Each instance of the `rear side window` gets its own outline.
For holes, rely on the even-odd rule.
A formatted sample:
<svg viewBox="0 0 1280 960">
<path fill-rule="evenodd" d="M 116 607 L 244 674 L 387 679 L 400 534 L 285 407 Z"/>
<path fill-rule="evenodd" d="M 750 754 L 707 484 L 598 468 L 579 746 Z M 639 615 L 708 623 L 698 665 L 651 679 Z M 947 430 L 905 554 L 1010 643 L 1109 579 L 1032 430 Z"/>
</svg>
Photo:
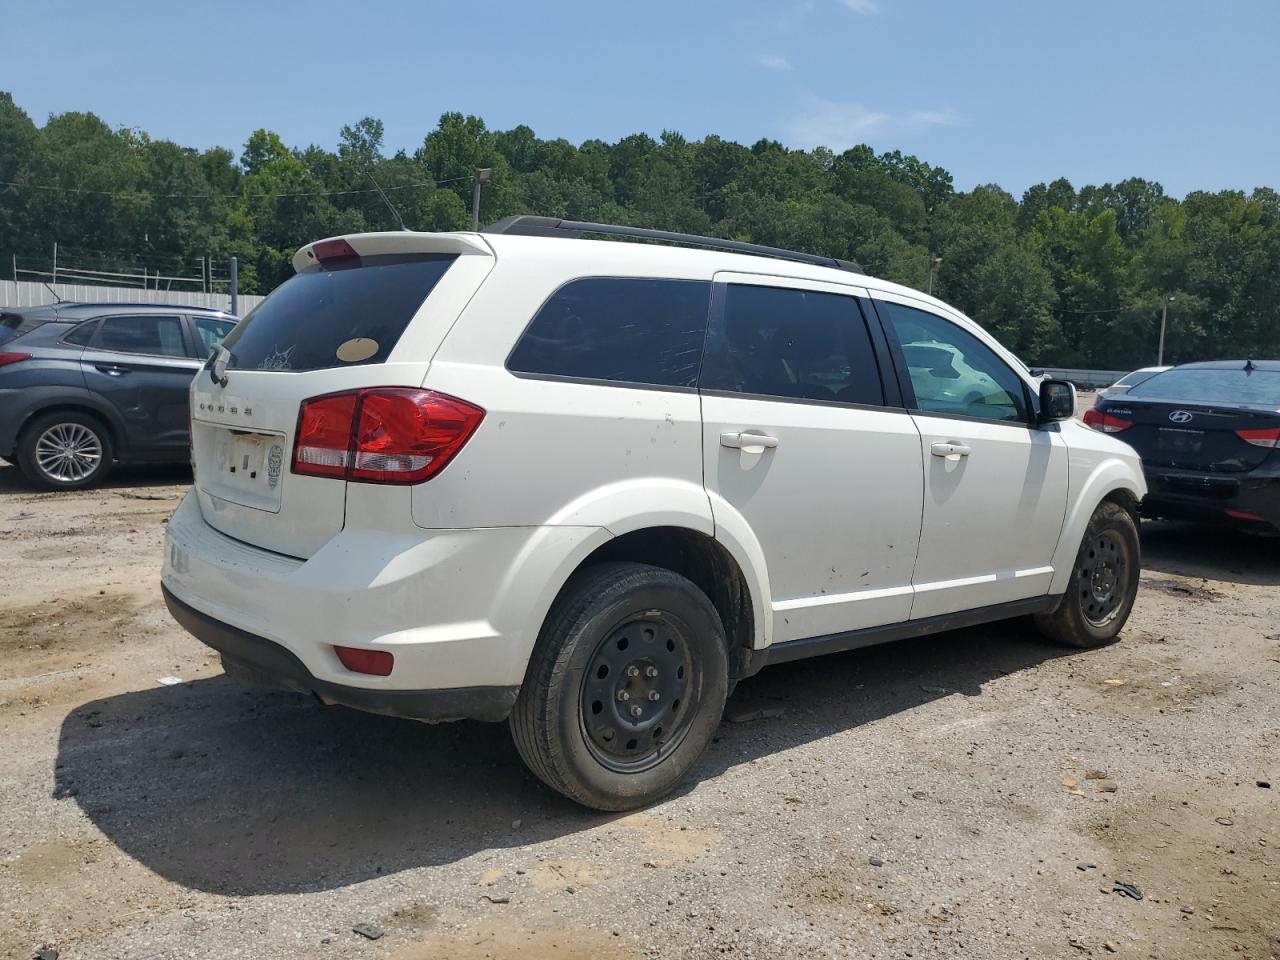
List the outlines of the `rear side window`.
<svg viewBox="0 0 1280 960">
<path fill-rule="evenodd" d="M 852 296 L 785 288 L 731 284 L 725 287 L 724 310 L 714 319 L 701 387 L 707 389 L 802 400 L 883 405 L 884 398 L 870 337 L 858 301 Z"/>
<path fill-rule="evenodd" d="M 177 316 L 145 315 L 108 317 L 101 319 L 94 345 L 100 349 L 115 352 L 148 355 L 183 357 L 187 355 L 183 339 L 181 321 Z"/>
<path fill-rule="evenodd" d="M 83 323 L 76 327 L 68 334 L 63 339 L 64 342 L 82 346 L 88 346 L 92 340 L 97 328 L 97 321 L 95 320 Z"/>
<path fill-rule="evenodd" d="M 200 356 L 206 358 L 210 356 L 215 348 L 228 336 L 234 326 L 233 322 L 204 318 L 195 318 L 195 327 L 198 338 L 197 348 Z"/>
<path fill-rule="evenodd" d="M 452 255 L 374 256 L 330 265 L 295 275 L 275 290 L 222 341 L 231 354 L 230 368 L 261 370 L 302 371 L 384 362 L 400 339 L 413 316 L 456 258 Z"/>
<path fill-rule="evenodd" d="M 585 278 L 568 283 L 553 294 L 536 315 L 508 358 L 507 367 L 513 373 L 689 388 L 696 386 L 706 326 L 711 284 L 703 281 L 633 278 Z"/>
</svg>

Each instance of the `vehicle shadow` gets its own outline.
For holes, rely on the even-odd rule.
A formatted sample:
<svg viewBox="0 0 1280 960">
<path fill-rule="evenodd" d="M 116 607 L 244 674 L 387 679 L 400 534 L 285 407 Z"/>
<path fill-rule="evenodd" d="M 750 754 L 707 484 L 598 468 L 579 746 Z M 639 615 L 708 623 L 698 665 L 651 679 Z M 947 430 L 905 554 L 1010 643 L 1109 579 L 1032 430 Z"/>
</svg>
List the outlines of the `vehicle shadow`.
<svg viewBox="0 0 1280 960">
<path fill-rule="evenodd" d="M 431 726 L 321 706 L 307 697 L 264 690 L 221 677 L 133 692 L 86 703 L 63 719 L 53 796 L 73 799 L 111 842 L 155 873 L 190 888 L 236 896 L 327 890 L 415 867 L 453 862 L 484 850 L 535 844 L 606 823 L 614 816 L 588 811 L 554 794 L 525 771 L 503 724 L 459 723 Z M 686 790 L 736 765 L 883 719 L 952 693 L 980 697 L 987 681 L 1072 652 L 1040 641 L 1026 623 L 1013 621 L 771 668 L 739 686 L 733 705 L 781 707 L 782 718 L 724 725 Z"/>
<path fill-rule="evenodd" d="M 1243 584 L 1266 586 L 1280 585 L 1280 538 L 1252 534 L 1220 526 L 1164 521 L 1145 521 L 1142 526 L 1142 562 L 1144 573 L 1170 574 Z"/>
<path fill-rule="evenodd" d="M 193 481 L 190 465 L 182 464 L 141 465 L 117 466 L 104 482 L 86 492 L 136 487 L 189 484 Z M 74 495 L 82 491 L 50 491 L 27 480 L 16 466 L 0 461 L 0 496 L 41 494 L 56 495 Z"/>
</svg>

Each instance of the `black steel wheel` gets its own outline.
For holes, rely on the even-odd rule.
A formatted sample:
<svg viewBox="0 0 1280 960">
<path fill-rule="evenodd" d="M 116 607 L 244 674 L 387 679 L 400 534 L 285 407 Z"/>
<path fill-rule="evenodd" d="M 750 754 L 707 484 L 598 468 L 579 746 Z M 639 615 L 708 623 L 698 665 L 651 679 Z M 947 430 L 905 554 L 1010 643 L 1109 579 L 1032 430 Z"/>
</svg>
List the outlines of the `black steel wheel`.
<svg viewBox="0 0 1280 960">
<path fill-rule="evenodd" d="M 597 648 L 583 676 L 580 713 L 587 742 L 600 763 L 619 772 L 636 772 L 654 766 L 679 745 L 697 711 L 701 690 L 698 663 L 692 655 L 687 636 L 688 626 L 674 617 L 654 609 L 637 618 L 627 620 L 608 632 Z"/>
<path fill-rule="evenodd" d="M 531 771 L 552 788 L 589 807 L 612 811 L 633 809 L 665 796 L 686 776 L 709 743 L 720 721 L 728 688 L 728 662 L 723 625 L 712 603 L 694 583 L 669 570 L 636 563 L 603 563 L 579 572 L 565 588 L 542 628 L 510 722 L 515 745 Z"/>
<path fill-rule="evenodd" d="M 1125 600 L 1128 582 L 1127 569 L 1130 563 L 1128 545 L 1117 530 L 1108 529 L 1100 532 L 1086 545 L 1081 557 L 1082 564 L 1078 570 L 1078 582 L 1082 614 L 1087 622 L 1097 628 L 1105 627 L 1119 612 Z"/>
<path fill-rule="evenodd" d="M 1037 627 L 1048 637 L 1071 646 L 1086 648 L 1101 646 L 1114 640 L 1127 621 L 1136 598 L 1140 569 L 1140 546 L 1137 522 L 1131 514 L 1117 503 L 1108 501 L 1100 504 L 1091 518 L 1082 541 L 1067 589 L 1057 609 L 1036 618 Z"/>
</svg>

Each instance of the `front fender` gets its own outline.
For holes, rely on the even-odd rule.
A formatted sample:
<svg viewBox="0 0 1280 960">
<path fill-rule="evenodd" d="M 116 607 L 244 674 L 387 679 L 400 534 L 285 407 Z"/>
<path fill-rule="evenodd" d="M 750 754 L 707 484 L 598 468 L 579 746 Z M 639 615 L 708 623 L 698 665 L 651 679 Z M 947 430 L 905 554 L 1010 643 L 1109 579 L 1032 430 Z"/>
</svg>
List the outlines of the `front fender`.
<svg viewBox="0 0 1280 960">
<path fill-rule="evenodd" d="M 1072 493 L 1069 507 L 1053 559 L 1054 574 L 1049 589 L 1051 595 L 1065 593 L 1087 525 L 1098 505 L 1109 495 L 1122 490 L 1139 502 L 1146 495 L 1146 484 L 1140 466 L 1118 457 L 1109 457 L 1092 466 L 1076 491 L 1075 476 L 1079 463 L 1072 463 Z"/>
</svg>

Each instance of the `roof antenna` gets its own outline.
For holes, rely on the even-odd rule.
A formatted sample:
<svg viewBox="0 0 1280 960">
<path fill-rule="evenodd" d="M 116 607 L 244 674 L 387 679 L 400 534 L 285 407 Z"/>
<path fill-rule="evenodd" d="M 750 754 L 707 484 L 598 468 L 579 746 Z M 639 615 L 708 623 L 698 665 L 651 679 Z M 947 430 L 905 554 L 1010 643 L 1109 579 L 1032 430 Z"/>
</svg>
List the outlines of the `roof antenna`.
<svg viewBox="0 0 1280 960">
<path fill-rule="evenodd" d="M 41 282 L 49 291 L 54 296 L 54 304 L 65 302 L 65 300 L 48 281 L 41 280 Z"/>
<path fill-rule="evenodd" d="M 391 212 L 402 231 L 409 231 L 400 214 L 376 180 L 373 175 L 372 170 L 368 174 L 370 180 L 374 185 L 381 198 Z"/>
<path fill-rule="evenodd" d="M 1244 368 L 1245 372 L 1252 373 L 1257 369 L 1252 359 L 1247 359 Z"/>
</svg>

